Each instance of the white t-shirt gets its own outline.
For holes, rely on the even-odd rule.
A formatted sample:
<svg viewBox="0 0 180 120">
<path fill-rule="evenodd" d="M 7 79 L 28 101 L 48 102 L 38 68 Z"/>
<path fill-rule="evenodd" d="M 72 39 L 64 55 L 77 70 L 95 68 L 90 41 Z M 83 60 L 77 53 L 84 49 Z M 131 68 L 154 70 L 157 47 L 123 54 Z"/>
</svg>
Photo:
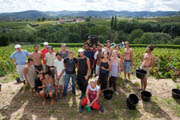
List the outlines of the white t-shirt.
<svg viewBox="0 0 180 120">
<path fill-rule="evenodd" d="M 97 54 L 98 56 L 99 51 L 96 51 L 94 55 L 94 57 L 95 61 L 97 58 Z M 103 47 L 102 50 L 102 54 L 105 50 L 106 51 Z"/>
<path fill-rule="evenodd" d="M 45 55 L 46 65 L 51 66 L 55 65 L 54 64 L 54 60 L 56 59 L 56 54 L 54 53 L 50 54 L 48 53 Z"/>
<path fill-rule="evenodd" d="M 54 68 L 55 66 L 58 74 L 59 76 L 64 68 L 64 62 L 63 58 L 60 62 L 57 58 L 54 62 Z M 64 76 L 64 73 L 63 74 Z"/>
</svg>

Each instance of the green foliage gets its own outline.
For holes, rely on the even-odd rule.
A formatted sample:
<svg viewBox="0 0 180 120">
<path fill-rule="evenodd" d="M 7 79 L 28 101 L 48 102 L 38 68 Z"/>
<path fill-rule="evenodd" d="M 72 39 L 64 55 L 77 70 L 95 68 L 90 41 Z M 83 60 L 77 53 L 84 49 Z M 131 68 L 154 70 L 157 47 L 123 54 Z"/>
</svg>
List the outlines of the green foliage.
<svg viewBox="0 0 180 120">
<path fill-rule="evenodd" d="M 0 36 L 0 46 L 7 46 L 9 44 L 9 40 L 7 35 L 5 34 L 4 34 Z"/>
<path fill-rule="evenodd" d="M 122 42 L 123 41 L 127 41 L 128 39 L 128 34 L 123 31 L 119 31 L 115 33 L 115 35 L 114 42 L 117 43 L 117 44 Z"/>
<path fill-rule="evenodd" d="M 173 78 L 175 74 L 174 70 L 179 70 L 180 68 L 180 59 L 179 55 L 180 53 L 179 49 L 176 49 L 158 48 L 155 46 L 153 53 L 155 56 L 155 66 L 152 70 L 151 73 L 154 77 L 159 78 Z M 9 58 L 10 55 L 15 51 L 14 46 L 9 46 L 5 47 L 0 47 L 0 76 L 4 76 L 6 74 L 11 72 L 11 73 L 15 71 L 15 67 L 11 62 Z M 136 60 L 137 67 L 138 66 L 140 66 L 140 62 L 142 58 L 142 56 L 145 51 L 145 47 L 141 48 L 133 47 L 134 55 L 134 60 Z M 83 46 L 83 43 L 67 43 L 68 48 L 66 49 L 74 51 L 76 58 L 78 53 L 78 48 Z M 60 50 L 61 43 L 49 43 L 49 45 L 56 46 L 55 48 L 54 48 L 56 52 Z M 22 46 L 22 49 L 32 52 L 33 50 L 33 46 Z M 76 45 L 75 44 L 79 47 L 72 47 Z M 42 49 L 42 46 L 39 48 Z M 180 44 L 179 47 L 180 49 Z M 132 46 L 131 44 L 130 46 Z M 165 45 L 164 46 L 165 48 Z"/>
<path fill-rule="evenodd" d="M 142 36 L 144 32 L 140 29 L 136 29 L 132 31 L 128 38 L 128 40 L 130 43 L 134 43 L 132 42 L 137 38 L 141 38 L 141 36 Z M 137 43 L 138 43 L 138 42 L 137 41 Z"/>
<path fill-rule="evenodd" d="M 170 41 L 171 39 L 170 35 L 169 35 L 165 33 L 153 33 L 147 32 L 146 34 L 145 32 L 141 38 L 136 38 L 134 41 L 134 43 L 145 44 L 159 44 L 172 43 L 172 41 Z"/>
<path fill-rule="evenodd" d="M 176 49 L 180 49 L 180 45 L 174 45 L 160 44 L 154 44 L 153 46 L 156 48 L 167 48 Z M 81 47 L 85 44 L 83 43 L 66 43 L 66 46 L 69 47 Z M 130 47 L 137 48 L 142 48 L 140 47 L 145 48 L 149 45 L 147 44 L 130 44 Z M 50 46 L 56 47 L 60 47 L 63 43 L 49 43 Z M 43 46 L 43 43 L 39 44 L 42 46 Z"/>
<path fill-rule="evenodd" d="M 117 16 L 112 16 L 111 23 L 111 30 L 116 30 L 117 28 Z"/>
<path fill-rule="evenodd" d="M 85 44 L 83 43 L 66 43 L 66 46 L 69 47 L 81 47 Z M 64 43 L 50 43 L 47 45 L 55 47 L 59 47 Z M 43 46 L 43 43 L 39 44 L 42 46 Z"/>
<path fill-rule="evenodd" d="M 180 49 L 180 45 L 176 45 L 166 44 L 154 44 L 153 46 L 156 48 L 167 48 L 176 49 Z M 130 47 L 147 47 L 148 44 L 130 44 Z"/>
<path fill-rule="evenodd" d="M 180 36 L 179 36 L 177 37 L 176 37 L 174 41 L 172 42 L 177 45 L 177 44 L 180 45 Z"/>
<path fill-rule="evenodd" d="M 116 43 L 127 40 L 131 43 L 139 44 L 143 43 L 144 44 L 152 43 L 157 44 L 174 44 L 178 43 L 178 39 L 175 38 L 180 35 L 180 24 L 178 21 L 179 17 L 175 18 L 174 17 L 170 18 L 158 18 L 159 19 L 153 18 L 121 18 L 114 16 L 110 19 L 102 18 L 94 18 L 86 17 L 86 22 L 80 23 L 68 23 L 57 25 L 55 21 L 48 21 L 49 18 L 44 18 L 40 18 L 35 21 L 31 21 L 5 22 L 0 22 L 0 35 L 7 34 L 10 43 L 28 42 L 35 43 L 40 43 L 45 41 L 52 42 L 59 42 L 57 43 L 67 42 L 65 43 L 72 42 L 70 43 L 79 42 L 77 43 L 85 42 L 88 38 L 89 35 L 98 35 L 99 40 L 104 43 L 108 38 L 116 42 Z M 162 19 L 166 19 L 166 22 L 161 22 Z M 55 17 L 54 20 L 58 20 Z M 174 23 L 171 21 L 177 21 Z M 144 36 L 142 34 L 144 30 Z M 42 20 L 44 19 L 47 21 Z M 128 40 L 127 38 L 128 35 Z"/>
<path fill-rule="evenodd" d="M 138 29 L 138 23 L 136 22 L 120 21 L 117 23 L 117 30 L 120 31 L 122 30 L 127 33 L 131 33 L 131 31 L 135 30 L 133 29 Z"/>
</svg>

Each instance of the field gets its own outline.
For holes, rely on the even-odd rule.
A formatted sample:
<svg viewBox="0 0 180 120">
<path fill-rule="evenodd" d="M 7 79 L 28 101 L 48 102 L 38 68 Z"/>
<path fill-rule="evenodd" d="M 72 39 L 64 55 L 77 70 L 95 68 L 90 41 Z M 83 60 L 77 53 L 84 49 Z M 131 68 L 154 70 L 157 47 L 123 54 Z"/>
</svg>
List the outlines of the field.
<svg viewBox="0 0 180 120">
<path fill-rule="evenodd" d="M 134 65 L 132 71 L 132 76 L 131 81 L 125 81 L 121 79 L 118 79 L 118 90 L 121 94 L 118 96 L 114 95 L 112 100 L 108 101 L 101 97 L 100 101 L 105 109 L 104 113 L 93 111 L 89 114 L 86 110 L 81 114 L 78 113 L 79 104 L 81 99 L 77 98 L 81 95 L 77 89 L 77 96 L 73 98 L 70 92 L 67 98 L 59 99 L 61 100 L 56 101 L 55 106 L 51 107 L 50 105 L 44 106 L 46 107 L 41 106 L 41 98 L 32 96 L 27 88 L 22 86 L 21 84 L 15 84 L 15 78 L 17 75 L 15 71 L 15 66 L 10 62 L 9 57 L 11 53 L 15 50 L 14 46 L 0 47 L 0 75 L 5 76 L 0 78 L 0 82 L 2 85 L 2 90 L 0 93 L 1 98 L 0 101 L 0 119 L 5 120 L 32 120 L 30 119 L 37 120 L 77 120 L 81 119 L 100 120 L 158 120 L 178 120 L 180 116 L 180 101 L 176 100 L 171 97 L 171 88 L 179 88 L 180 79 L 175 77 L 176 71 L 180 69 L 180 53 L 179 49 L 175 49 L 155 48 L 153 53 L 156 57 L 156 65 L 152 71 L 152 75 L 148 81 L 148 86 L 147 90 L 152 92 L 152 98 L 150 102 L 143 102 L 141 99 L 140 94 L 137 90 L 138 87 L 140 87 L 140 83 L 138 79 L 134 76 L 134 70 L 139 66 L 142 55 L 145 51 L 145 48 L 133 48 L 134 52 Z M 139 97 L 139 103 L 136 110 L 128 110 L 126 103 L 127 96 L 131 93 L 136 93 Z M 34 47 L 31 45 L 27 45 L 22 47 L 23 49 L 32 52 Z M 70 50 L 74 51 L 77 57 L 77 53 L 78 47 L 74 48 L 67 48 Z M 56 52 L 60 50 L 60 47 L 56 47 L 55 50 Z M 157 78 L 172 78 L 170 79 L 155 79 Z M 121 49 L 121 53 L 123 53 L 123 49 Z M 123 75 L 120 77 L 123 78 Z"/>
<path fill-rule="evenodd" d="M 157 78 L 171 78 L 175 79 L 176 78 L 176 74 L 180 69 L 180 55 L 179 57 L 180 52 L 179 49 L 173 49 L 159 48 L 155 48 L 155 49 L 153 52 L 156 58 L 156 64 L 152 71 L 152 75 Z M 9 58 L 12 52 L 13 53 L 15 49 L 13 47 L 15 46 L 10 46 L 6 47 L 0 47 L 1 51 L 0 52 L 0 72 L 0 76 L 4 76 L 7 73 L 12 73 L 15 71 L 15 67 L 11 62 Z M 134 70 L 140 66 L 140 62 L 143 54 L 145 52 L 145 48 L 133 48 L 134 52 L 134 64 L 132 72 L 134 72 Z M 23 46 L 23 49 L 28 50 L 26 51 L 32 52 L 33 50 L 33 46 L 29 45 L 30 46 L 25 45 L 27 46 Z M 78 47 L 74 48 L 67 48 L 75 52 L 75 56 L 77 56 L 77 51 L 79 48 Z M 56 47 L 55 50 L 56 52 L 60 50 L 60 48 Z M 121 53 L 123 54 L 123 49 L 121 49 Z"/>
</svg>

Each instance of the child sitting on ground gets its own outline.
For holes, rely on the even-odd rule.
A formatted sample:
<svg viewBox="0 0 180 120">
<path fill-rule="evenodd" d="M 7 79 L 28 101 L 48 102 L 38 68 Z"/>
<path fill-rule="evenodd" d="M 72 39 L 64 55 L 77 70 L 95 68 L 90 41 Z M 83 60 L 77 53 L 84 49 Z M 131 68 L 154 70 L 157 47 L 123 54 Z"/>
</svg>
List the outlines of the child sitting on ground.
<svg viewBox="0 0 180 120">
<path fill-rule="evenodd" d="M 49 75 L 52 73 L 46 72 L 45 74 L 45 78 L 42 85 L 44 85 L 42 87 L 43 89 L 40 93 L 40 95 L 43 99 L 43 107 L 46 103 L 46 98 L 50 97 L 51 101 L 51 103 L 49 104 L 54 105 L 54 92 L 55 94 L 54 82 L 53 78 Z"/>
<path fill-rule="evenodd" d="M 101 92 L 100 88 L 97 84 L 97 82 L 95 78 L 93 78 L 89 80 L 89 83 L 86 90 L 86 98 L 83 99 L 81 103 L 80 110 L 80 114 L 83 110 L 83 109 L 86 105 L 90 107 L 95 110 L 101 110 L 99 111 L 104 112 L 104 108 L 103 107 L 99 105 L 98 100 L 99 102 L 100 92 Z"/>
</svg>

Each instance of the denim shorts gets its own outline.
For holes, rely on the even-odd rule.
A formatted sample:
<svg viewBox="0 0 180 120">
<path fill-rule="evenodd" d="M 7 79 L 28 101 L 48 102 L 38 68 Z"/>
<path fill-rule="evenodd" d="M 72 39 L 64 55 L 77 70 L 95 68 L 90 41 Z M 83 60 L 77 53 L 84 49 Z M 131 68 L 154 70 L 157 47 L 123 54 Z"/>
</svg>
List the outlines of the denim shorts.
<svg viewBox="0 0 180 120">
<path fill-rule="evenodd" d="M 129 73 L 130 73 L 131 65 L 131 61 L 129 60 L 124 60 L 123 65 L 123 71 Z"/>
</svg>

